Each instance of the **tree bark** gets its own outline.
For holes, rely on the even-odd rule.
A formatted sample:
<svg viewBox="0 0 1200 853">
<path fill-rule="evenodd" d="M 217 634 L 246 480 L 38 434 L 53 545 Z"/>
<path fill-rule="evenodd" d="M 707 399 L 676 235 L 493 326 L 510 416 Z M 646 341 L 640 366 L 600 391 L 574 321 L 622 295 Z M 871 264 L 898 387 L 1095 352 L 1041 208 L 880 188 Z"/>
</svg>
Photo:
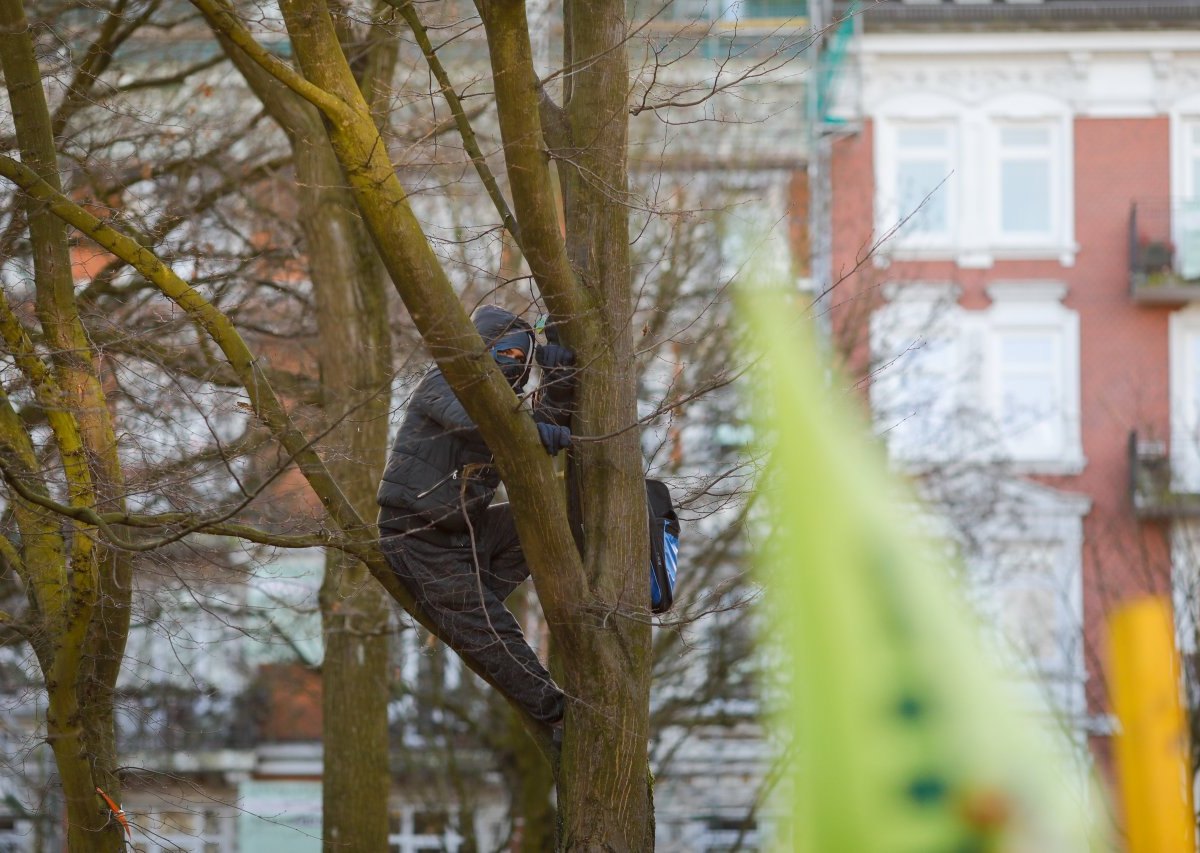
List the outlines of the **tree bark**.
<svg viewBox="0 0 1200 853">
<path fill-rule="evenodd" d="M 301 186 L 313 187 L 303 194 L 323 196 L 302 205 L 307 243 L 318 310 L 319 356 L 326 422 L 340 421 L 327 438 L 338 450 L 330 455 L 329 468 L 363 518 L 371 518 L 387 442 L 390 382 L 390 346 L 385 284 L 374 250 L 345 190 L 339 166 L 322 134 L 321 169 L 296 169 Z M 320 594 L 325 654 L 322 669 L 324 720 L 323 838 L 326 851 L 382 850 L 387 848 L 389 775 L 386 707 L 388 698 L 388 605 L 383 591 L 363 563 L 330 548 L 326 556 L 326 575 Z M 310 183 L 319 170 L 325 178 Z"/>
<path fill-rule="evenodd" d="M 558 783 L 565 850 L 641 851 L 654 849 L 654 821 L 648 757 L 651 651 L 649 622 L 618 615 L 648 611 L 648 543 L 640 434 L 636 428 L 636 368 L 631 326 L 632 302 L 629 253 L 628 184 L 626 166 L 629 75 L 625 46 L 627 31 L 624 0 L 567 1 L 565 37 L 570 65 L 564 107 L 571 139 L 558 167 L 563 190 L 568 254 L 584 291 L 595 306 L 594 322 L 597 328 L 581 358 L 588 369 L 580 390 L 576 432 L 613 437 L 583 444 L 574 451 L 585 541 L 585 567 L 591 596 L 610 616 L 581 622 L 578 629 L 587 667 L 564 664 L 568 692 L 585 698 L 572 706 L 572 718 Z"/>
<path fill-rule="evenodd" d="M 286 132 L 293 150 L 300 219 L 317 310 L 319 370 L 326 435 L 328 468 L 362 518 L 371 519 L 376 511 L 374 498 L 387 446 L 390 393 L 391 348 L 385 276 L 316 109 L 280 85 L 225 38 L 223 45 L 267 110 Z M 322 827 L 324 847 L 329 851 L 386 849 L 389 822 L 388 799 L 390 788 L 387 723 L 389 606 L 383 589 L 375 582 L 364 563 L 329 548 L 320 598 L 324 652 L 322 669 L 324 765 Z M 384 62 L 374 73 L 386 77 L 389 66 Z"/>
<path fill-rule="evenodd" d="M 557 813 L 551 798 L 554 788 L 554 778 L 551 768 L 524 730 L 516 714 L 508 713 L 507 742 L 511 763 L 508 774 L 513 793 L 513 802 L 510 810 L 514 820 L 514 834 L 519 835 L 519 849 L 524 853 L 538 853 L 555 849 L 557 833 Z"/>
<path fill-rule="evenodd" d="M 52 593 L 61 606 L 47 609 L 45 600 L 37 602 L 51 637 L 39 654 L 48 693 L 47 735 L 55 755 L 67 805 L 69 847 L 81 851 L 116 851 L 123 845 L 122 832 L 96 794 L 99 787 L 119 802 L 113 698 L 128 631 L 132 557 L 93 543 L 91 529 L 77 523 L 70 542 L 70 573 L 60 582 L 66 589 Z M 29 347 L 23 358 L 25 373 L 39 376 L 45 402 L 57 410 L 52 421 L 73 505 L 118 512 L 124 510 L 124 487 L 114 432 L 95 358 L 77 312 L 66 227 L 45 205 L 28 197 L 25 204 L 33 252 L 37 318 L 50 349 L 54 376 L 43 375 L 39 357 Z M 29 27 L 20 0 L 0 1 L 0 55 L 23 162 L 56 191 L 61 190 L 51 121 Z M 5 320 L 7 341 L 25 349 L 16 318 L 10 315 Z M 25 564 L 28 571 L 58 573 L 63 567 Z"/>
<path fill-rule="evenodd" d="M 296 169 L 305 196 L 320 196 L 301 205 L 318 312 L 320 365 L 326 422 L 340 421 L 327 440 L 338 449 L 330 455 L 329 468 L 364 518 L 372 518 L 387 440 L 389 402 L 390 348 L 385 282 L 372 245 L 362 229 L 335 158 L 318 127 L 321 152 L 299 155 L 320 158 L 320 167 Z M 326 574 L 320 595 L 325 653 L 322 667 L 325 765 L 323 795 L 323 835 L 325 850 L 382 850 L 387 848 L 389 775 L 386 708 L 388 697 L 388 605 L 382 590 L 363 563 L 330 548 L 326 557 Z"/>
</svg>

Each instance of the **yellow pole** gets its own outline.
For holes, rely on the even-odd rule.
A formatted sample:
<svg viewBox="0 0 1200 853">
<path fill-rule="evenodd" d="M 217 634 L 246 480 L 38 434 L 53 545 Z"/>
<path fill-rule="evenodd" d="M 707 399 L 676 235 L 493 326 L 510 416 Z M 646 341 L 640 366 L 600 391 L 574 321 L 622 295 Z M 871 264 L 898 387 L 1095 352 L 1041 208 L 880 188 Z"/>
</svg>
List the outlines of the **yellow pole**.
<svg viewBox="0 0 1200 853">
<path fill-rule="evenodd" d="M 1186 719 L 1181 699 L 1182 686 L 1180 665 L 1175 647 L 1171 605 L 1165 597 L 1142 598 L 1124 605 L 1109 618 L 1109 682 L 1112 693 L 1112 705 L 1119 722 L 1116 746 L 1118 786 L 1123 809 L 1129 853 L 1195 853 L 1195 826 Z"/>
</svg>

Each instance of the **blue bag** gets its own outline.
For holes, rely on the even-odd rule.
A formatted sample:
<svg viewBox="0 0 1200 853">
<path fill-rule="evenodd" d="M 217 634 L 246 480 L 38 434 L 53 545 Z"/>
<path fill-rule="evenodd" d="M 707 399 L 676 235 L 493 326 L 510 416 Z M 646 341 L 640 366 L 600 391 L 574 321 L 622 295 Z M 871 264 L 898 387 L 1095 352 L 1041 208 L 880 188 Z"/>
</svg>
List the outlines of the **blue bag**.
<svg viewBox="0 0 1200 853">
<path fill-rule="evenodd" d="M 666 613 L 673 606 L 677 572 L 677 562 L 680 528 L 678 515 L 667 486 L 659 480 L 646 479 L 650 540 L 650 580 L 651 608 L 653 613 Z"/>
</svg>

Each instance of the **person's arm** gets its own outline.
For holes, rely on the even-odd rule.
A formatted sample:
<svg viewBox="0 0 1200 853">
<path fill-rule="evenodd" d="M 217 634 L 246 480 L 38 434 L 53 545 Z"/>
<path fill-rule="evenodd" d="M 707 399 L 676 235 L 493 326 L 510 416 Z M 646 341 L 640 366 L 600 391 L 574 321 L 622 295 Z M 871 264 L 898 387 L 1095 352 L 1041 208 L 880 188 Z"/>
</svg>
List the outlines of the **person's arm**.
<svg viewBox="0 0 1200 853">
<path fill-rule="evenodd" d="M 467 413 L 439 369 L 435 368 L 421 380 L 414 394 L 413 405 L 419 410 L 449 432 L 477 431 L 477 426 Z"/>
<path fill-rule="evenodd" d="M 533 401 L 533 416 L 536 422 L 568 427 L 575 407 L 576 377 L 574 352 L 567 347 L 551 344 L 538 347 L 536 353 L 537 360 L 542 369 L 542 380 Z"/>
</svg>

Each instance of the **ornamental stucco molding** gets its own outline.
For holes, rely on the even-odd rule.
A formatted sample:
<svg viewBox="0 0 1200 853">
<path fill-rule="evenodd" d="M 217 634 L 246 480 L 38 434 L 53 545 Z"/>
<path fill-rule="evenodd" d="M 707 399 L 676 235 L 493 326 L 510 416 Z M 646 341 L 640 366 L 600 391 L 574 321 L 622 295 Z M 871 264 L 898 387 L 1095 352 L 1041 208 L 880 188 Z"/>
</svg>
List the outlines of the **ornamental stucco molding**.
<svg viewBox="0 0 1200 853">
<path fill-rule="evenodd" d="M 874 115 L 887 110 L 890 101 L 918 93 L 938 95 L 969 109 L 989 100 L 1006 95 L 1040 94 L 1069 105 L 1076 114 L 1104 116 L 1137 116 L 1168 111 L 1175 102 L 1200 92 L 1200 52 L 1153 50 L 1098 53 L 1086 50 L 1065 50 L 1056 54 L 979 57 L 965 53 L 961 56 L 895 55 L 862 57 L 862 104 L 865 115 Z"/>
<path fill-rule="evenodd" d="M 999 95 L 1034 91 L 1054 95 L 1070 102 L 1077 96 L 1081 84 L 1077 73 L 1065 57 L 1056 64 L 1046 67 L 1031 66 L 1027 63 L 1017 66 L 1011 62 L 980 65 L 978 61 L 946 62 L 931 63 L 928 59 L 914 57 L 912 62 L 869 62 L 864 69 L 864 102 L 869 112 L 874 112 L 894 97 L 918 92 L 939 94 L 968 105 Z"/>
</svg>

